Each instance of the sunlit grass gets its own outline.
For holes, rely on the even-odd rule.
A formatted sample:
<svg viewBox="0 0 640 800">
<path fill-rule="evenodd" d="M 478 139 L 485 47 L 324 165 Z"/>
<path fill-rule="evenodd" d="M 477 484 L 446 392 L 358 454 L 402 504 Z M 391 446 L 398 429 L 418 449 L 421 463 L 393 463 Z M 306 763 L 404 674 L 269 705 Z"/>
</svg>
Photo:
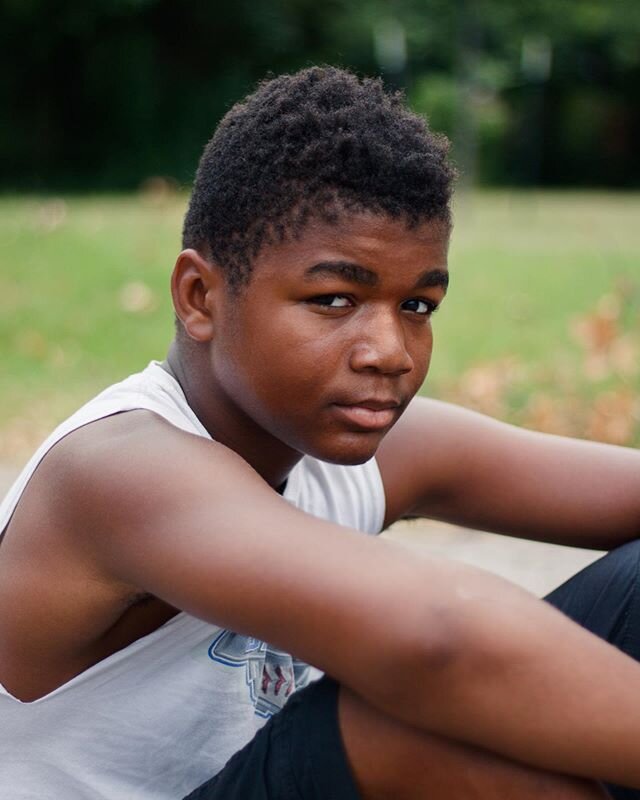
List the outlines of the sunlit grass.
<svg viewBox="0 0 640 800">
<path fill-rule="evenodd" d="M 459 199 L 451 255 L 452 284 L 446 303 L 434 320 L 436 342 L 431 374 L 423 391 L 458 400 L 521 423 L 636 444 L 640 443 L 639 405 L 640 327 L 640 195 L 480 192 Z M 0 458 L 20 461 L 60 418 L 107 384 L 164 355 L 174 329 L 167 282 L 178 247 L 186 196 L 157 193 L 153 194 L 72 198 L 2 198 L 0 204 Z"/>
</svg>

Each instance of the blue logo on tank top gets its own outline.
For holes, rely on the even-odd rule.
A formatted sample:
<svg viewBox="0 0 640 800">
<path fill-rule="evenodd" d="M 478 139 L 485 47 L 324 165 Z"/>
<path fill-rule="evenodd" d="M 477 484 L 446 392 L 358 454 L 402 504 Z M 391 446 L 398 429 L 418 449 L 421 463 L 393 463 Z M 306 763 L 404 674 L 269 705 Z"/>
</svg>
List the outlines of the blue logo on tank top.
<svg viewBox="0 0 640 800">
<path fill-rule="evenodd" d="M 311 670 L 308 665 L 291 657 L 289 654 L 271 647 L 261 640 L 244 636 L 228 631 L 222 631 L 211 644 L 208 650 L 209 657 L 214 661 L 229 667 L 245 669 L 245 676 L 250 698 L 258 715 L 267 718 L 278 712 L 292 693 L 309 682 Z"/>
</svg>

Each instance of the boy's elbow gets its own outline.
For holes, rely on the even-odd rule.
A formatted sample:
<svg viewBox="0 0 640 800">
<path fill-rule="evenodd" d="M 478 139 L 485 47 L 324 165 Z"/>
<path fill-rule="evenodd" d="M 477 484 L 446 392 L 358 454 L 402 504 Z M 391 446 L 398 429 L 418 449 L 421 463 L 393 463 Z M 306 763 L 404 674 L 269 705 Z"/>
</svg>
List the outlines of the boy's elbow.
<svg viewBox="0 0 640 800">
<path fill-rule="evenodd" d="M 460 599 L 456 592 L 444 593 L 435 601 L 433 595 L 412 599 L 411 609 L 402 620 L 390 620 L 389 624 L 396 625 L 392 642 L 385 648 L 376 671 L 376 691 L 380 708 L 407 722 L 438 732 L 461 696 L 471 696 L 482 689 L 488 675 L 498 675 L 509 671 L 522 655 L 512 616 L 508 611 L 502 614 L 491 613 L 484 598 L 477 604 L 467 598 Z"/>
<path fill-rule="evenodd" d="M 408 721 L 413 721 L 417 707 L 423 705 L 447 676 L 457 672 L 459 663 L 464 656 L 463 634 L 446 603 L 431 604 L 423 610 L 418 609 L 420 602 L 412 601 L 411 612 L 394 621 L 392 614 L 386 621 L 388 628 L 384 635 L 385 642 L 377 641 L 377 656 L 371 660 L 367 683 L 367 694 L 372 702 L 380 708 Z"/>
</svg>

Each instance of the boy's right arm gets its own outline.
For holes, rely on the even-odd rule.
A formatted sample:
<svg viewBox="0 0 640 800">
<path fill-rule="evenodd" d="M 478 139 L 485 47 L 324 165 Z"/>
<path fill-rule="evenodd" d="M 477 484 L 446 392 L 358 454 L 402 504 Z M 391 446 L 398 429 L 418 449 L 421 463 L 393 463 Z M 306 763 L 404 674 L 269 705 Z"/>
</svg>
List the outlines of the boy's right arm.
<svg viewBox="0 0 640 800">
<path fill-rule="evenodd" d="M 519 588 L 484 572 L 449 561 L 416 556 L 391 543 L 373 539 L 302 513 L 277 495 L 240 457 L 218 444 L 181 432 L 148 412 L 134 412 L 91 425 L 90 447 L 71 447 L 73 459 L 62 448 L 56 465 L 58 506 L 53 512 L 81 551 L 105 579 L 136 591 L 146 591 L 179 608 L 227 628 L 264 639 L 322 668 L 380 710 L 422 729 L 475 745 L 542 768 L 640 787 L 640 666 Z"/>
</svg>

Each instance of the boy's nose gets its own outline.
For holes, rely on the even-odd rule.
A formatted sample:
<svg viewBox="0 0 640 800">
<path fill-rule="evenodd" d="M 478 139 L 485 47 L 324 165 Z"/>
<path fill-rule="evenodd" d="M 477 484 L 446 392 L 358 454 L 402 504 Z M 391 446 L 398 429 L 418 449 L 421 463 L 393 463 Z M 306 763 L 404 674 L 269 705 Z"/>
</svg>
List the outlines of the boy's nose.
<svg viewBox="0 0 640 800">
<path fill-rule="evenodd" d="M 407 348 L 406 340 L 401 321 L 396 318 L 394 314 L 384 314 L 380 313 L 370 320 L 366 326 L 362 326 L 351 350 L 350 365 L 354 371 L 374 370 L 386 374 L 405 374 L 413 369 L 413 360 Z"/>
</svg>

